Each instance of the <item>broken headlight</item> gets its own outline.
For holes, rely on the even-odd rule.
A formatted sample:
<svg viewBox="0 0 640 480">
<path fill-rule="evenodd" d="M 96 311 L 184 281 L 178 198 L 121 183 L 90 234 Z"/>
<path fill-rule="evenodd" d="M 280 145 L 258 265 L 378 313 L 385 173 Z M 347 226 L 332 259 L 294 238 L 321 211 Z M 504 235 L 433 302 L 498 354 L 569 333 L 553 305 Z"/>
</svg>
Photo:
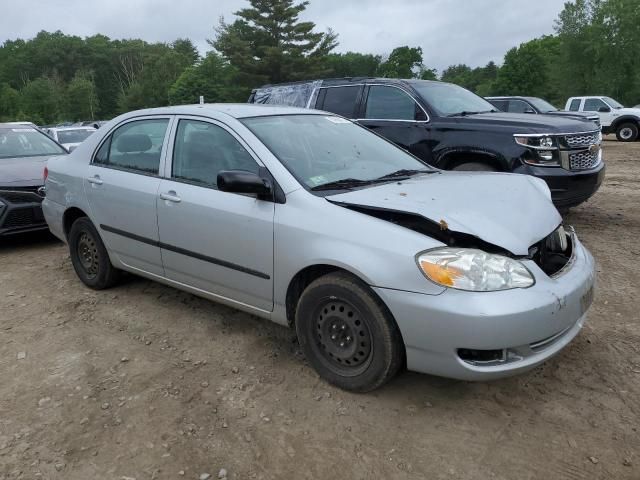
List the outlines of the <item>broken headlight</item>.
<svg viewBox="0 0 640 480">
<path fill-rule="evenodd" d="M 487 253 L 478 249 L 455 248 L 446 247 L 429 251 L 418 255 L 417 260 L 419 267 L 427 278 L 442 286 L 469 291 L 495 291 L 531 287 L 535 282 L 533 276 L 525 266 L 520 262 L 505 256 Z"/>
</svg>

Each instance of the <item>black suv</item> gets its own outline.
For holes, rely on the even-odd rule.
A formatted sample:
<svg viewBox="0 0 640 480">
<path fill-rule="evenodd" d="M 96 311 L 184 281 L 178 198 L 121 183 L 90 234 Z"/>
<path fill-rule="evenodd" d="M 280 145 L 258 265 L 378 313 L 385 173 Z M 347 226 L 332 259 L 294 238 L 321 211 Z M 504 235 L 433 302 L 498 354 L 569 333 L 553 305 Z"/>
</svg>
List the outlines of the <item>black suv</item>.
<svg viewBox="0 0 640 480">
<path fill-rule="evenodd" d="M 559 110 L 553 105 L 544 99 L 537 97 L 513 96 L 501 96 L 499 97 L 486 97 L 484 98 L 499 110 L 504 112 L 515 113 L 542 114 L 562 116 L 582 120 L 590 120 L 600 127 L 600 118 L 597 114 L 591 113 Z"/>
<path fill-rule="evenodd" d="M 353 120 L 383 136 L 432 165 L 445 170 L 472 170 L 514 172 L 533 175 L 546 181 L 551 191 L 553 200 L 557 207 L 563 209 L 580 204 L 596 193 L 603 179 L 605 168 L 602 159 L 600 130 L 595 123 L 585 120 L 545 115 L 514 114 L 499 112 L 486 100 L 457 85 L 434 81 L 375 78 L 343 78 L 264 86 L 252 92 L 248 103 L 279 104 L 319 109 L 332 112 Z"/>
</svg>

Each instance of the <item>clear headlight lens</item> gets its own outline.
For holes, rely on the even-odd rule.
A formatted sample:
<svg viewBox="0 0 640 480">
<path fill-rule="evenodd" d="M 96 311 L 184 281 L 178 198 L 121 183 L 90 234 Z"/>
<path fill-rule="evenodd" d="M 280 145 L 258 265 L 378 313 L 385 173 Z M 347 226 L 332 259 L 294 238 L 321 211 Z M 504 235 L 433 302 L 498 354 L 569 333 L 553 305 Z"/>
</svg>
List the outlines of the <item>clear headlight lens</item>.
<svg viewBox="0 0 640 480">
<path fill-rule="evenodd" d="M 487 253 L 481 250 L 445 247 L 420 254 L 417 259 L 420 268 L 427 278 L 443 286 L 462 290 L 475 291 L 495 291 L 529 287 L 535 283 L 533 276 L 525 266 L 520 262 L 505 256 Z"/>
<path fill-rule="evenodd" d="M 513 137 L 517 143 L 524 146 L 536 149 L 553 149 L 557 147 L 555 140 L 553 137 L 545 135 L 539 135 L 531 136 L 525 135 L 519 136 L 517 135 Z"/>
</svg>

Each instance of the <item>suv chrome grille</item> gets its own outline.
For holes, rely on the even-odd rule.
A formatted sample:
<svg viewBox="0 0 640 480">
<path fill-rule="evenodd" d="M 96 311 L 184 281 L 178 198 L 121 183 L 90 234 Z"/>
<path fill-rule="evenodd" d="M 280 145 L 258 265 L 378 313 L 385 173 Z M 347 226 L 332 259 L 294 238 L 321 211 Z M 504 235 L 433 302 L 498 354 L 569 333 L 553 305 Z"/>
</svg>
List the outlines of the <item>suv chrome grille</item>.
<svg viewBox="0 0 640 480">
<path fill-rule="evenodd" d="M 566 143 L 569 148 L 581 148 L 588 147 L 592 145 L 601 143 L 600 134 L 599 132 L 590 132 L 588 133 L 582 133 L 573 135 L 569 135 L 565 136 Z"/>
<path fill-rule="evenodd" d="M 582 170 L 592 168 L 597 165 L 600 159 L 599 152 L 591 152 L 587 150 L 576 153 L 569 153 L 570 170 Z"/>
</svg>

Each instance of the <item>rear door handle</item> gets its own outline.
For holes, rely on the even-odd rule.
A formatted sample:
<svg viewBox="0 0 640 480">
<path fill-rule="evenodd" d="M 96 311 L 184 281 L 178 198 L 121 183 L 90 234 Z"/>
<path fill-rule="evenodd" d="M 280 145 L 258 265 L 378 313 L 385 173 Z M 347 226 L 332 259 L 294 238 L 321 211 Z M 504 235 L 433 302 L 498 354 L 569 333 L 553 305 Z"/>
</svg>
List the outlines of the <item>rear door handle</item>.
<svg viewBox="0 0 640 480">
<path fill-rule="evenodd" d="M 92 184 L 97 185 L 102 185 L 103 183 L 104 182 L 100 179 L 99 175 L 95 175 L 95 176 L 87 178 L 87 181 Z"/>
<path fill-rule="evenodd" d="M 174 191 L 168 191 L 170 192 L 160 194 L 160 198 L 164 200 L 176 203 L 180 203 L 181 202 L 181 198 L 177 196 L 176 192 Z"/>
</svg>

